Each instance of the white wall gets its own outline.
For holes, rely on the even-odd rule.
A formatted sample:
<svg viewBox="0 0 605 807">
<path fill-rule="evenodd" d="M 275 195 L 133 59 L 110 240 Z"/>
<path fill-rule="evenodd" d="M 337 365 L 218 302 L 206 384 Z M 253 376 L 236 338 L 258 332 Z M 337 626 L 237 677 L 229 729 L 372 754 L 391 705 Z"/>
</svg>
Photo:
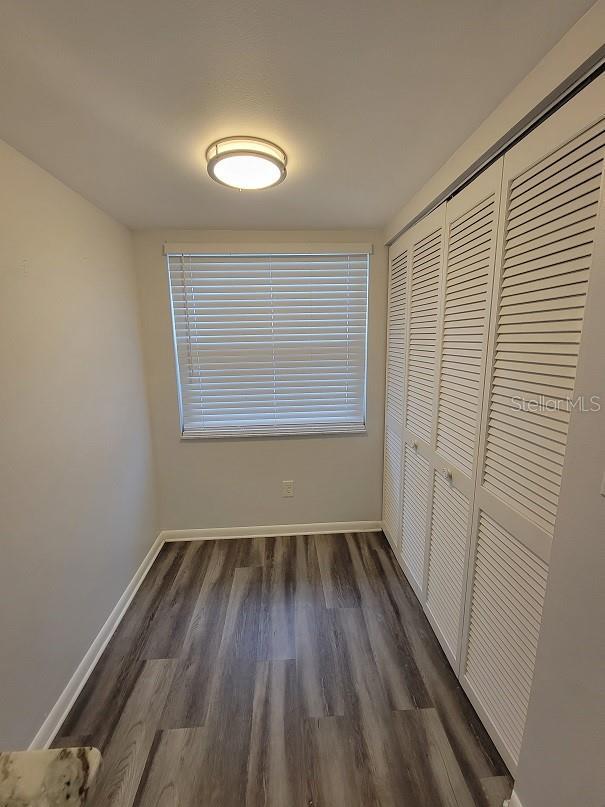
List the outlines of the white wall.
<svg viewBox="0 0 605 807">
<path fill-rule="evenodd" d="M 594 256 L 576 383 L 576 395 L 600 397 L 601 411 L 572 414 L 540 637 L 533 684 L 515 789 L 524 807 L 604 807 L 605 798 L 605 497 L 599 494 L 605 469 L 605 335 L 603 316 L 605 308 L 605 204 L 600 211 L 600 250 Z"/>
<path fill-rule="evenodd" d="M 0 749 L 28 746 L 127 585 L 155 537 L 150 441 L 143 375 L 130 233 L 0 140 Z"/>
<path fill-rule="evenodd" d="M 263 232 L 147 230 L 135 233 L 135 254 L 143 321 L 144 343 L 157 471 L 160 522 L 162 529 L 189 529 L 343 521 L 378 520 L 381 516 L 386 291 L 387 285 L 386 257 L 381 233 L 363 231 Z M 367 434 L 301 437 L 180 440 L 180 435 L 166 263 L 162 250 L 165 241 L 195 243 L 374 242 L 375 248 L 370 271 L 368 368 Z M 280 497 L 280 482 L 285 479 L 295 480 L 295 496 L 291 500 Z"/>
</svg>

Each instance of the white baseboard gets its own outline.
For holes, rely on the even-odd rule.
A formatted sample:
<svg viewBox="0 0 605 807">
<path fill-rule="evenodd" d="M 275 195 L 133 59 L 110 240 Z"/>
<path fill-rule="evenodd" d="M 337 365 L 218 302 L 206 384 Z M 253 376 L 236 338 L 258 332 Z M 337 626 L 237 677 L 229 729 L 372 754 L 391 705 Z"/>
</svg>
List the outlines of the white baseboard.
<svg viewBox="0 0 605 807">
<path fill-rule="evenodd" d="M 382 523 L 378 521 L 360 521 L 358 522 L 334 522 L 244 527 L 231 527 L 196 529 L 165 530 L 160 534 L 165 542 L 182 541 L 226 539 L 264 537 L 297 535 L 302 534 L 314 534 L 356 532 L 373 532 L 382 530 Z"/>
<path fill-rule="evenodd" d="M 164 542 L 161 532 L 156 539 L 122 595 L 94 640 L 63 691 L 29 746 L 30 749 L 48 748 L 68 714 L 119 624 L 138 589 L 152 565 Z"/>
</svg>

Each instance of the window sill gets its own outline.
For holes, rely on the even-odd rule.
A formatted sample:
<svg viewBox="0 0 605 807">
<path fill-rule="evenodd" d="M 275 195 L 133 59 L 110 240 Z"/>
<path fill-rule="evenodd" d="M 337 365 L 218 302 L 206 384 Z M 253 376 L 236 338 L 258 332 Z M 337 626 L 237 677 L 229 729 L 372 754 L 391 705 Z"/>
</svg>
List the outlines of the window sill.
<svg viewBox="0 0 605 807">
<path fill-rule="evenodd" d="M 189 429 L 181 434 L 181 440 L 218 439 L 222 438 L 226 439 L 256 437 L 306 437 L 328 436 L 350 434 L 360 434 L 367 433 L 366 424 L 337 426 L 333 425 L 318 425 L 314 427 L 306 426 L 297 426 L 277 428 L 269 427 L 251 427 L 216 429 L 209 430 L 205 429 Z"/>
</svg>

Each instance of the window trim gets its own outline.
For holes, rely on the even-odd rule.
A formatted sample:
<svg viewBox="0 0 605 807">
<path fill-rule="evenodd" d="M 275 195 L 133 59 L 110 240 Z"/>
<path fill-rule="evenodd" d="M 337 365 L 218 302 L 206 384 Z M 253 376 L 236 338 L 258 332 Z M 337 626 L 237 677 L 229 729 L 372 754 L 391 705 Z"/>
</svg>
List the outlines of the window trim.
<svg viewBox="0 0 605 807">
<path fill-rule="evenodd" d="M 374 252 L 373 244 L 366 242 L 348 242 L 338 243 L 330 242 L 296 243 L 246 242 L 238 243 L 228 242 L 224 243 L 216 242 L 209 243 L 191 242 L 164 242 L 163 247 L 163 253 L 167 258 L 190 255 L 228 257 L 232 256 L 295 255 L 307 256 L 328 255 L 367 254 L 371 257 Z"/>
<path fill-rule="evenodd" d="M 321 244 L 220 244 L 164 243 L 163 248 L 166 265 L 176 385 L 179 417 L 180 440 L 188 440 L 258 438 L 309 437 L 367 434 L 367 395 L 370 285 L 373 245 L 365 243 Z M 185 429 L 184 411 L 170 270 L 170 258 L 199 257 L 264 256 L 274 255 L 311 257 L 321 255 L 341 255 L 354 254 L 367 256 L 367 262 L 363 394 L 361 398 L 363 421 L 358 424 L 303 424 L 288 426 L 245 426 L 211 430 L 201 429 Z"/>
</svg>

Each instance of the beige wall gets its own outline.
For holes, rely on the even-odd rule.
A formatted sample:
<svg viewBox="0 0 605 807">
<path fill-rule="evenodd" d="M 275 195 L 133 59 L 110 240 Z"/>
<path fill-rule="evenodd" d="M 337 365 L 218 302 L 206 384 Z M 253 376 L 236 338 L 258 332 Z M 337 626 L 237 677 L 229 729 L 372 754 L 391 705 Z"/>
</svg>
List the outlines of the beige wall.
<svg viewBox="0 0 605 807">
<path fill-rule="evenodd" d="M 605 796 L 605 497 L 599 493 L 605 478 L 605 365 L 603 312 L 605 308 L 605 207 L 601 204 L 599 250 L 594 257 L 575 391 L 587 399 L 594 395 L 600 396 L 601 412 L 573 413 L 571 420 L 536 666 L 515 789 L 524 807 L 604 807 Z"/>
<path fill-rule="evenodd" d="M 386 284 L 386 257 L 381 233 L 364 231 L 312 232 L 256 232 L 148 230 L 135 233 L 135 254 L 143 321 L 144 343 L 157 471 L 160 521 L 162 529 L 191 529 L 381 519 Z M 375 246 L 370 273 L 368 367 L 367 434 L 283 438 L 259 438 L 180 440 L 180 434 L 166 264 L 162 249 L 164 242 L 230 243 L 373 242 Z M 291 500 L 280 497 L 280 482 L 285 479 L 295 480 L 295 496 Z"/>
<path fill-rule="evenodd" d="M 47 716 L 155 538 L 149 429 L 143 378 L 130 233 L 0 140 L 0 749 L 27 746 Z"/>
</svg>

